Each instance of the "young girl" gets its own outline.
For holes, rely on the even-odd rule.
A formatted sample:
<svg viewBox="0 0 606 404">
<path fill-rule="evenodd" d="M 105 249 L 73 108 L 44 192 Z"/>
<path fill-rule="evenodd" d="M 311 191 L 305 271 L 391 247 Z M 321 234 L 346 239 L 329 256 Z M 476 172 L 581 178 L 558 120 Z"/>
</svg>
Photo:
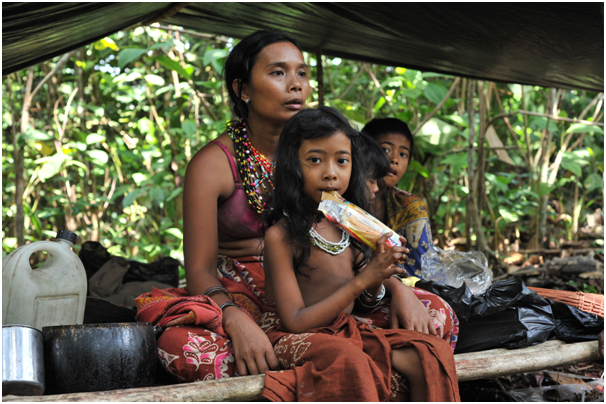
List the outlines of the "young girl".
<svg viewBox="0 0 606 404">
<path fill-rule="evenodd" d="M 317 110 L 304 110 L 291 119 L 284 129 L 278 144 L 275 176 L 274 208 L 266 220 L 270 226 L 265 235 L 264 265 L 266 274 L 266 302 L 262 324 L 283 369 L 294 368 L 294 372 L 270 372 L 266 376 L 263 396 L 273 401 L 385 401 L 390 398 L 393 368 L 410 380 L 410 398 L 414 401 L 454 401 L 459 399 L 455 367 L 451 349 L 443 340 L 424 333 L 399 329 L 383 330 L 355 320 L 351 313 L 356 299 L 365 306 L 377 305 L 385 294 L 383 283 L 393 275 L 403 272 L 394 262 L 406 258 L 407 248 L 401 247 L 385 248 L 383 243 L 389 235 L 384 235 L 377 243 L 377 251 L 371 255 L 369 249 L 329 222 L 317 209 L 323 191 L 336 191 L 350 201 L 366 210 L 367 203 L 366 171 L 360 163 L 359 133 L 351 127 L 345 118 L 332 108 L 321 107 Z"/>
</svg>

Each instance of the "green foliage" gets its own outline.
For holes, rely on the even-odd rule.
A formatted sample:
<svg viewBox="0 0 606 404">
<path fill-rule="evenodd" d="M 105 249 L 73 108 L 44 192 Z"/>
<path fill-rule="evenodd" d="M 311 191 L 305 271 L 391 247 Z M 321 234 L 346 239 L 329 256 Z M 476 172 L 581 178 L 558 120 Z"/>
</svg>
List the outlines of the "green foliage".
<svg viewBox="0 0 606 404">
<path fill-rule="evenodd" d="M 16 185 L 13 136 L 17 136 L 19 150 L 24 158 L 24 186 L 25 232 L 27 242 L 50 237 L 60 228 L 74 228 L 82 241 L 95 237 L 113 254 L 149 261 L 166 255 L 183 259 L 182 208 L 183 181 L 188 161 L 202 146 L 224 132 L 226 122 L 232 117 L 221 73 L 233 40 L 204 39 L 151 27 L 115 33 L 74 53 L 60 73 L 41 88 L 32 101 L 28 130 L 18 133 L 28 69 L 10 76 L 11 100 L 6 89 L 8 78 L 3 77 L 2 207 L 3 255 L 15 248 Z M 342 111 L 359 128 L 374 117 L 398 117 L 416 131 L 415 154 L 399 186 L 422 196 L 432 208 L 432 225 L 437 236 L 457 236 L 465 233 L 465 199 L 468 193 L 468 152 L 469 122 L 465 87 L 461 85 L 423 127 L 418 127 L 446 95 L 456 78 L 402 67 L 377 66 L 336 58 L 324 58 L 325 103 Z M 572 217 L 574 186 L 579 183 L 578 217 L 603 207 L 603 129 L 597 126 L 516 114 L 509 117 L 510 130 L 501 119 L 494 122 L 495 129 L 515 167 L 500 160 L 493 151 L 486 151 L 482 220 L 486 228 L 505 237 L 515 229 L 529 229 L 543 195 L 564 203 L 564 210 Z M 547 88 L 497 83 L 489 103 L 489 118 L 502 114 L 496 95 L 505 113 L 523 109 L 540 114 L 546 112 Z M 565 139 L 573 136 L 561 154 L 555 183 L 541 181 L 536 157 L 546 148 L 541 143 L 546 129 L 552 132 L 553 143 L 549 147 L 549 165 L 553 165 Z M 559 116 L 578 118 L 597 94 L 573 90 L 561 91 Z M 316 67 L 318 62 L 314 55 L 304 53 L 313 89 L 307 106 L 318 106 Z M 33 68 L 34 88 L 55 65 L 59 57 Z M 476 106 L 475 123 L 476 139 L 480 124 Z M 528 153 L 533 157 L 534 167 L 525 165 Z M 67 101 L 74 90 L 78 89 L 68 110 Z M 13 133 L 13 115 L 17 132 Z"/>
</svg>

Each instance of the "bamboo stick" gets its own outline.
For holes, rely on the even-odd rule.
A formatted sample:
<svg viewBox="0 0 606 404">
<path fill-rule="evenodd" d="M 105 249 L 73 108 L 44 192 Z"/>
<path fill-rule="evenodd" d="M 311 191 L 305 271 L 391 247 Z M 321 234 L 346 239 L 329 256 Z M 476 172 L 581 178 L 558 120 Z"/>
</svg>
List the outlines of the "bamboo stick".
<svg viewBox="0 0 606 404">
<path fill-rule="evenodd" d="M 42 396 L 2 396 L 2 402 L 64 402 L 87 401 L 91 402 L 110 401 L 132 402 L 167 401 L 177 402 L 184 401 L 206 402 L 211 401 L 251 401 L 260 399 L 264 383 L 264 375 L 239 377 L 166 386 L 84 393 L 76 393 Z M 542 370 L 549 368 L 590 361 L 602 360 L 596 341 L 567 344 L 560 341 L 550 341 L 534 346 L 516 350 L 499 349 L 455 355 L 455 361 L 458 379 L 460 382 Z"/>
</svg>

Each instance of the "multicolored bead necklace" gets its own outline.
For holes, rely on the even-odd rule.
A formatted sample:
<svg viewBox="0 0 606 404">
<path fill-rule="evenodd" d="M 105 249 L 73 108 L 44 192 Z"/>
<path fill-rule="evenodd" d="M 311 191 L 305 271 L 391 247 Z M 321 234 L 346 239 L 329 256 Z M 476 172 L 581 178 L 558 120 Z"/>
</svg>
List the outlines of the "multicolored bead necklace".
<svg viewBox="0 0 606 404">
<path fill-rule="evenodd" d="M 238 123 L 228 123 L 227 130 L 228 135 L 234 142 L 234 147 L 240 175 L 244 190 L 250 204 L 258 213 L 262 213 L 265 209 L 268 203 L 262 199 L 268 199 L 272 194 L 274 188 L 272 179 L 275 163 L 271 163 L 260 153 L 256 149 L 249 140 L 247 136 L 246 122 L 240 122 Z M 263 188 L 263 193 L 259 193 L 259 187 Z M 265 184 L 268 183 L 269 187 Z"/>
</svg>

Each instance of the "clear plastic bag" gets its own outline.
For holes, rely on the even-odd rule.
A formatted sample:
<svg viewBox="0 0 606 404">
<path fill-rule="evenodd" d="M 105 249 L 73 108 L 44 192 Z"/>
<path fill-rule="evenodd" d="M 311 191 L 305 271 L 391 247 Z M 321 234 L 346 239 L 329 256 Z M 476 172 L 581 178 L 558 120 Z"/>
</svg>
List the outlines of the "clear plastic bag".
<svg viewBox="0 0 606 404">
<path fill-rule="evenodd" d="M 452 251 L 446 251 L 432 245 L 421 258 L 422 268 L 422 275 L 424 280 L 438 282 L 458 288 L 465 283 L 474 295 L 479 295 L 485 292 L 491 284 L 493 276 L 492 270 L 488 268 L 488 263 L 486 258 L 481 252 L 477 251 L 463 252 L 454 250 Z"/>
<path fill-rule="evenodd" d="M 604 402 L 604 397 L 603 393 L 604 385 L 604 380 L 596 380 L 588 383 L 578 384 L 570 384 L 541 387 L 515 390 L 511 391 L 511 395 L 516 401 L 523 402 L 570 401 L 568 402 Z"/>
</svg>

